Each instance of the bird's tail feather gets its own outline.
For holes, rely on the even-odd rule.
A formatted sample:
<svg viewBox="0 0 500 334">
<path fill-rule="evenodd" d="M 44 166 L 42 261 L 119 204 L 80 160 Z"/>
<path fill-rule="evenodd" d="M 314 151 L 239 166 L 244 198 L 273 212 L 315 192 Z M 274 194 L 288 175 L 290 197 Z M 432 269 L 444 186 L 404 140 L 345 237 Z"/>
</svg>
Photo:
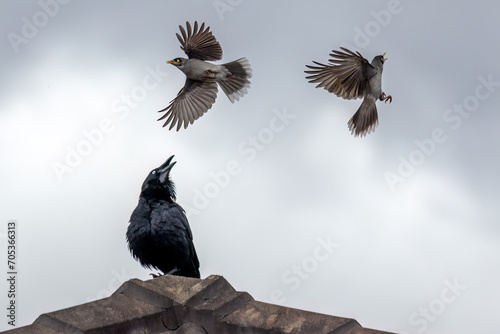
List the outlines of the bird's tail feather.
<svg viewBox="0 0 500 334">
<path fill-rule="evenodd" d="M 362 137 L 374 131 L 378 123 L 378 117 L 375 99 L 371 98 L 365 97 L 362 103 L 357 111 L 349 121 L 348 124 L 349 129 L 355 137 L 359 136 Z"/>
<path fill-rule="evenodd" d="M 248 80 L 252 75 L 252 71 L 249 63 L 246 58 L 242 58 L 222 65 L 230 72 L 226 80 L 217 81 L 223 91 L 227 96 L 232 103 L 239 100 L 240 97 L 244 96 L 247 92 L 250 85 L 250 81 Z"/>
</svg>

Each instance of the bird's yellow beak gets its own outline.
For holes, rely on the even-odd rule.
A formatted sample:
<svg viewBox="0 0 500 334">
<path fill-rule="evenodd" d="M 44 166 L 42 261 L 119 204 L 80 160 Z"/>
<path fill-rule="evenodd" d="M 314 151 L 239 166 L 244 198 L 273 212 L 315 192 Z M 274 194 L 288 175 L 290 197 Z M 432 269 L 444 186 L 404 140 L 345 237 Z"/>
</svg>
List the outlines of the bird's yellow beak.
<svg viewBox="0 0 500 334">
<path fill-rule="evenodd" d="M 389 58 L 384 58 L 384 57 L 386 53 L 383 53 L 382 56 L 383 57 L 382 60 L 385 61 Z"/>
<path fill-rule="evenodd" d="M 173 61 L 172 60 L 168 60 L 167 63 L 172 64 L 173 64 Z"/>
</svg>

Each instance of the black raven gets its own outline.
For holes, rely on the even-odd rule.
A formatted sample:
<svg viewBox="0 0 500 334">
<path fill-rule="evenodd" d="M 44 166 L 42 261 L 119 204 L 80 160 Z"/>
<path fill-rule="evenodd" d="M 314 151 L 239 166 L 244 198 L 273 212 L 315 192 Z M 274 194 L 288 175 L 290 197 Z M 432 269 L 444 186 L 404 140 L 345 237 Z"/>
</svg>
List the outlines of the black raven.
<svg viewBox="0 0 500 334">
<path fill-rule="evenodd" d="M 151 269 L 157 269 L 167 274 L 190 277 L 200 278 L 199 263 L 193 242 L 193 237 L 184 210 L 175 202 L 176 198 L 174 185 L 169 176 L 170 171 L 176 162 L 171 162 L 174 156 L 170 156 L 165 163 L 150 172 L 142 186 L 139 202 L 132 214 L 126 235 L 128 247 L 134 258 L 138 260 L 142 266 Z"/>
</svg>

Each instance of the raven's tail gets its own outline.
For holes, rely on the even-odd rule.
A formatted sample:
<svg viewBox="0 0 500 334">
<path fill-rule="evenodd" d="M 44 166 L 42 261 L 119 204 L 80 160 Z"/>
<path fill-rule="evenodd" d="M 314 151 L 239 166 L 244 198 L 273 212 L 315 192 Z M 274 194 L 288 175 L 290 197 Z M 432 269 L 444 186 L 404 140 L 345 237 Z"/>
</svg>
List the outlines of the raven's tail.
<svg viewBox="0 0 500 334">
<path fill-rule="evenodd" d="M 174 275 L 188 277 L 196 278 L 200 278 L 199 266 L 200 266 L 196 251 L 194 247 L 194 244 L 191 242 L 190 246 L 189 255 L 188 257 L 181 267 L 182 268 L 176 268 L 178 269 L 170 274 Z"/>
</svg>

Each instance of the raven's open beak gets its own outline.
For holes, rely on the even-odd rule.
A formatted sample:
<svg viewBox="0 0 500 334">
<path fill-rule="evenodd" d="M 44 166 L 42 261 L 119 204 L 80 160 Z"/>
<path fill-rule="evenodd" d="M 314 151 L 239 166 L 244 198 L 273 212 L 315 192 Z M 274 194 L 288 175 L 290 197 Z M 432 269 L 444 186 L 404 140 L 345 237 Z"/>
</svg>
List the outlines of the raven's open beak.
<svg viewBox="0 0 500 334">
<path fill-rule="evenodd" d="M 158 170 L 160 173 L 164 173 L 170 171 L 170 170 L 176 163 L 175 161 L 171 163 L 174 157 L 174 155 L 173 155 L 167 159 L 166 162 L 161 165 L 158 169 Z"/>
<path fill-rule="evenodd" d="M 168 158 L 166 162 L 164 163 L 159 167 L 157 169 L 159 175 L 159 179 L 162 184 L 165 184 L 169 179 L 168 177 L 171 169 L 175 164 L 176 163 L 175 161 L 171 163 L 171 162 L 174 157 L 174 155 L 172 155 L 172 156 Z"/>
<path fill-rule="evenodd" d="M 383 53 L 382 56 L 382 60 L 385 61 L 389 58 L 384 58 L 384 57 L 386 53 Z"/>
</svg>

